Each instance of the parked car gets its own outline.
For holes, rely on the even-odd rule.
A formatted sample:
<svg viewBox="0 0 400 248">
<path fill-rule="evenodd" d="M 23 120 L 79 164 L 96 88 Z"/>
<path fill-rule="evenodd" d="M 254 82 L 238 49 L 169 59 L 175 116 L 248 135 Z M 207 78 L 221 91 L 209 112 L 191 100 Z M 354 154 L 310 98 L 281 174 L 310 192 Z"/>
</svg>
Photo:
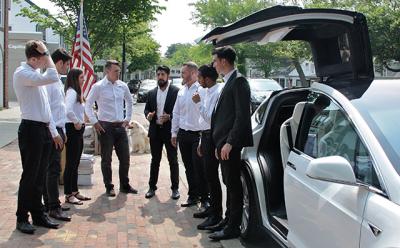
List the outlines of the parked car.
<svg viewBox="0 0 400 248">
<path fill-rule="evenodd" d="M 171 84 L 179 88 L 182 88 L 184 84 L 183 83 L 183 79 L 181 78 L 172 78 L 171 80 Z"/>
<path fill-rule="evenodd" d="M 127 85 L 131 94 L 137 94 L 141 84 L 141 80 L 137 79 L 134 79 L 130 80 L 127 84 Z"/>
<path fill-rule="evenodd" d="M 137 98 L 137 102 L 140 103 L 145 103 L 147 100 L 147 95 L 148 91 L 149 91 L 154 88 L 157 87 L 157 83 L 156 80 L 146 79 L 147 80 L 143 80 L 140 87 L 138 91 Z"/>
<path fill-rule="evenodd" d="M 248 79 L 249 84 L 251 92 L 251 104 L 252 114 L 261 103 L 263 101 L 270 96 L 272 92 L 277 90 L 281 90 L 282 88 L 279 84 L 279 83 L 272 79 L 263 79 L 259 78 L 261 79 Z"/>
<path fill-rule="evenodd" d="M 372 57 L 366 18 L 363 14 L 344 10 L 322 9 L 310 9 L 276 6 L 256 13 L 229 25 L 212 30 L 203 38 L 218 46 L 242 42 L 273 42 L 281 40 L 302 40 L 310 43 L 317 77 L 321 79 L 307 88 L 286 89 L 273 92 L 268 100 L 264 101 L 252 116 L 254 146 L 245 148 L 242 153 L 242 184 L 244 193 L 241 232 L 245 239 L 264 230 L 284 247 L 400 247 L 398 235 L 400 223 L 400 130 L 397 125 L 400 114 L 398 95 L 400 88 L 400 80 L 374 80 Z"/>
</svg>

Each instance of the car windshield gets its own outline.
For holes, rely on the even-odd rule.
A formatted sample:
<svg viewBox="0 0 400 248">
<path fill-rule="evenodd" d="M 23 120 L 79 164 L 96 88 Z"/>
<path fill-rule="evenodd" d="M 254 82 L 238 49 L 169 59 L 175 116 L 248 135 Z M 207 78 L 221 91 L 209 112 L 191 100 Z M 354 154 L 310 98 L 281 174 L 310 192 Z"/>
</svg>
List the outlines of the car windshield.
<svg viewBox="0 0 400 248">
<path fill-rule="evenodd" d="M 399 175 L 400 175 L 400 129 L 398 126 L 400 119 L 400 100 L 398 94 L 400 90 L 400 80 L 375 80 L 361 98 L 353 100 L 353 104 L 358 110 L 366 121 L 379 141 L 392 164 Z"/>
<path fill-rule="evenodd" d="M 269 79 L 249 79 L 249 84 L 252 91 L 272 91 L 281 90 L 282 88 L 275 80 Z"/>
</svg>

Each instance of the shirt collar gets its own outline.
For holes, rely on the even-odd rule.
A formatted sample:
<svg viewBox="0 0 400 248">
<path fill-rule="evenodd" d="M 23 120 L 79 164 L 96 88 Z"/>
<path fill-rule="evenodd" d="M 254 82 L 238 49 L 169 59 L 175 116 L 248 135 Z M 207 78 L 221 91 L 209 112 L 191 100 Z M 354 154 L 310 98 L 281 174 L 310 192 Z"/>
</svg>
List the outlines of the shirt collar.
<svg viewBox="0 0 400 248">
<path fill-rule="evenodd" d="M 35 71 L 38 69 L 35 69 L 27 63 L 25 62 L 21 62 L 21 66 L 25 68 L 26 69 L 33 70 L 31 71 Z"/>
<path fill-rule="evenodd" d="M 199 83 L 198 81 L 195 81 L 189 88 L 186 83 L 184 86 L 185 86 L 187 90 L 189 90 L 194 86 L 196 86 L 198 88 L 200 84 Z"/>
<path fill-rule="evenodd" d="M 114 85 L 107 77 L 107 76 L 103 79 L 105 79 L 105 83 L 108 84 Z M 117 80 L 115 83 L 115 85 L 119 85 L 121 83 L 119 82 L 123 82 L 121 80 Z"/>
<path fill-rule="evenodd" d="M 209 89 L 207 90 L 210 94 L 214 92 L 218 89 L 219 85 L 217 82 L 215 85 L 214 84 L 211 88 L 207 88 Z"/>
<path fill-rule="evenodd" d="M 227 83 L 232 74 L 237 70 L 235 69 L 232 70 L 226 74 L 223 78 L 224 82 Z"/>
</svg>

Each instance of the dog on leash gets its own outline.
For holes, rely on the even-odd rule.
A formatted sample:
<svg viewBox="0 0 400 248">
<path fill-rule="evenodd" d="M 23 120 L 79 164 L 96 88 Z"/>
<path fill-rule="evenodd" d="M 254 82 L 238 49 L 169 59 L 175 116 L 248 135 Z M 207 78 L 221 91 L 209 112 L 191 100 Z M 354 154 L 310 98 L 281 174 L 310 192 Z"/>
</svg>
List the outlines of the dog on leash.
<svg viewBox="0 0 400 248">
<path fill-rule="evenodd" d="M 150 144 L 147 131 L 143 125 L 136 121 L 132 121 L 130 124 L 129 128 L 128 128 L 130 132 L 128 133 L 130 140 L 131 154 L 133 153 L 137 153 L 141 154 L 146 153 L 150 153 Z"/>
</svg>

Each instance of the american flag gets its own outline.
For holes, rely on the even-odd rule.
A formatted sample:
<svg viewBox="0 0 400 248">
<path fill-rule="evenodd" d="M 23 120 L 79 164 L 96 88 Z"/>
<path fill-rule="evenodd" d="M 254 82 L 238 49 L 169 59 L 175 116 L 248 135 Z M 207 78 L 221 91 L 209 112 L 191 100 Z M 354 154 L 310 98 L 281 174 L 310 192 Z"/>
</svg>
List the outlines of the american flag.
<svg viewBox="0 0 400 248">
<path fill-rule="evenodd" d="M 71 68 L 76 67 L 83 69 L 85 76 L 85 80 L 82 86 L 82 92 L 84 97 L 88 97 L 87 96 L 92 86 L 96 81 L 94 73 L 93 64 L 90 47 L 88 36 L 88 33 L 85 21 L 83 15 L 83 1 L 81 1 L 80 12 L 78 18 L 77 26 L 77 30 L 74 43 L 72 48 L 72 52 L 73 58 L 70 65 Z"/>
</svg>

